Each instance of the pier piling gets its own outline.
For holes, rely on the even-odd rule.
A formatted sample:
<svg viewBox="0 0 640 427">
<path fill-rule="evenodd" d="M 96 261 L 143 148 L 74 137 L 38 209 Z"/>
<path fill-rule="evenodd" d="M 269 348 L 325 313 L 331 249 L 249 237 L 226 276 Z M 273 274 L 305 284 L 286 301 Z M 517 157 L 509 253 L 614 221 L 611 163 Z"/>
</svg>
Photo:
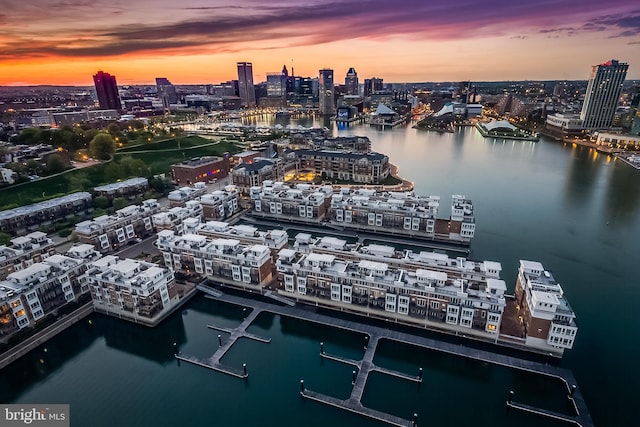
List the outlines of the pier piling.
<svg viewBox="0 0 640 427">
<path fill-rule="evenodd" d="M 219 333 L 217 337 L 218 337 L 219 346 L 222 346 L 222 338 L 220 334 Z"/>
<path fill-rule="evenodd" d="M 324 343 L 322 342 L 320 342 L 320 353 L 323 354 L 324 354 Z"/>
<path fill-rule="evenodd" d="M 415 427 L 417 427 L 418 418 L 418 414 L 416 413 L 414 413 L 413 416 L 412 426 Z"/>
<path fill-rule="evenodd" d="M 248 376 L 247 371 L 247 367 L 246 363 L 243 363 L 243 371 L 245 376 Z"/>
<path fill-rule="evenodd" d="M 354 369 L 352 372 L 352 385 L 355 385 L 356 377 L 356 372 Z"/>
<path fill-rule="evenodd" d="M 575 384 L 571 386 L 570 396 L 573 397 L 574 394 L 577 388 L 577 387 Z"/>
<path fill-rule="evenodd" d="M 421 382 L 423 378 L 423 368 L 419 368 L 418 378 Z"/>
<path fill-rule="evenodd" d="M 304 394 L 303 393 L 305 392 L 304 381 L 302 378 L 300 381 L 300 393 Z"/>
<path fill-rule="evenodd" d="M 173 345 L 174 351 L 174 355 L 178 355 L 179 353 L 177 342 L 174 342 Z"/>
<path fill-rule="evenodd" d="M 509 391 L 508 402 L 508 403 L 512 403 L 513 399 L 514 393 L 513 391 Z"/>
</svg>

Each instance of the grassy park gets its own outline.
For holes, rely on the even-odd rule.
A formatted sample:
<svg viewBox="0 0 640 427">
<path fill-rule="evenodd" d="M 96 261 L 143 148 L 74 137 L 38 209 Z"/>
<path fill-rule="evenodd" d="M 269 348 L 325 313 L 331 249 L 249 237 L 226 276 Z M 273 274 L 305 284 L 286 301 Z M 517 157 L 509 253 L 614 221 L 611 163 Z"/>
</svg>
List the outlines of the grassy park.
<svg viewBox="0 0 640 427">
<path fill-rule="evenodd" d="M 95 166 L 71 170 L 65 173 L 34 181 L 7 187 L 0 189 L 0 210 L 26 205 L 80 191 L 91 191 L 94 187 L 112 182 L 105 172 L 110 163 L 106 162 Z M 223 141 L 219 142 L 195 136 L 189 136 L 154 142 L 135 147 L 128 147 L 118 151 L 114 154 L 112 162 L 117 163 L 124 158 L 129 157 L 140 160 L 149 168 L 149 176 L 164 173 L 169 174 L 171 164 L 196 157 L 211 155 L 221 155 L 226 152 L 233 154 L 242 150 L 229 141 Z"/>
</svg>

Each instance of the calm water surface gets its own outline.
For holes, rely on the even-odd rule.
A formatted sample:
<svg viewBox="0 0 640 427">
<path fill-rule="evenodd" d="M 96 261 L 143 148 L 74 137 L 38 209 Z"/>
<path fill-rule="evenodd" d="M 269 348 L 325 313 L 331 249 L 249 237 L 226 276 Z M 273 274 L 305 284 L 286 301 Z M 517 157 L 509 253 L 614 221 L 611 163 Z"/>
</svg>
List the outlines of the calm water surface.
<svg viewBox="0 0 640 427">
<path fill-rule="evenodd" d="M 640 382 L 638 332 L 640 325 L 633 306 L 640 296 L 638 269 L 640 262 L 640 171 L 587 148 L 574 147 L 543 140 L 537 143 L 483 139 L 471 128 L 444 135 L 401 128 L 383 132 L 360 126 L 333 130 L 338 135 L 359 134 L 371 137 L 374 150 L 388 154 L 392 162 L 399 166 L 401 175 L 416 182 L 416 193 L 441 195 L 442 214 L 447 214 L 450 194 L 464 194 L 474 201 L 478 228 L 472 246 L 472 258 L 500 261 L 509 290 L 513 291 L 519 259 L 540 260 L 562 285 L 577 316 L 580 328 L 574 349 L 565 353 L 562 364 L 574 371 L 597 426 L 636 426 L 636 384 Z M 310 389 L 342 398 L 349 396 L 352 367 L 319 359 L 317 342 L 324 341 L 328 352 L 354 358 L 362 356 L 362 337 L 277 316 L 260 315 L 250 330 L 273 339 L 270 345 L 241 339 L 223 359 L 226 364 L 238 367 L 247 362 L 250 376 L 247 382 L 173 360 L 172 342 L 177 341 L 183 352 L 203 357 L 215 352 L 218 332 L 205 328 L 207 323 L 233 327 L 241 322 L 242 310 L 199 297 L 154 330 L 96 315 L 68 330 L 0 373 L 0 402 L 71 403 L 73 426 L 156 426 L 160 425 L 275 426 L 377 425 L 364 418 L 301 399 L 298 393 L 301 377 Z M 563 388 L 557 382 L 492 366 L 382 341 L 375 359 L 379 365 L 413 374 L 423 366 L 425 381 L 421 386 L 379 374 L 371 375 L 363 399 L 365 405 L 407 418 L 418 411 L 422 425 L 460 425 L 470 423 L 481 426 L 552 425 L 545 420 L 505 410 L 504 403 L 508 390 L 516 390 L 516 400 L 561 412 L 566 411 Z"/>
</svg>

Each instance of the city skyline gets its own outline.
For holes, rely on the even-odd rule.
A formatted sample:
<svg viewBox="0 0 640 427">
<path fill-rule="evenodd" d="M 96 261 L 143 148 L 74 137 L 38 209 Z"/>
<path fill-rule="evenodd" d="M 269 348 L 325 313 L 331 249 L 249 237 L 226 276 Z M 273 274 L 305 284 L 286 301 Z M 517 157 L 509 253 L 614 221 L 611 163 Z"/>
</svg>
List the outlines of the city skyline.
<svg viewBox="0 0 640 427">
<path fill-rule="evenodd" d="M 84 0 L 63 0 L 54 5 L 43 0 L 28 2 L 9 0 L 0 17 L 0 64 L 3 70 L 0 85 L 47 84 L 91 86 L 91 74 L 101 68 L 118 76 L 118 84 L 152 84 L 156 75 L 164 75 L 177 84 L 215 83 L 237 78 L 237 61 L 253 62 L 255 81 L 265 81 L 267 72 L 281 69 L 283 63 L 297 75 L 315 77 L 321 68 L 332 68 L 341 77 L 353 66 L 363 78 L 377 76 L 387 81 L 404 82 L 422 81 L 585 80 L 589 78 L 588 67 L 613 58 L 630 63 L 628 79 L 640 79 L 640 68 L 634 62 L 640 42 L 640 7 L 630 0 L 613 0 L 605 3 L 598 0 L 534 1 L 522 4 L 497 0 L 482 3 L 456 0 L 445 5 L 425 5 L 405 0 L 390 3 L 379 0 L 327 3 L 307 0 L 293 8 L 285 2 L 265 4 L 258 0 L 215 0 L 204 3 L 188 0 L 177 5 L 169 0 L 130 2 L 115 0 L 96 8 L 95 3 Z"/>
</svg>

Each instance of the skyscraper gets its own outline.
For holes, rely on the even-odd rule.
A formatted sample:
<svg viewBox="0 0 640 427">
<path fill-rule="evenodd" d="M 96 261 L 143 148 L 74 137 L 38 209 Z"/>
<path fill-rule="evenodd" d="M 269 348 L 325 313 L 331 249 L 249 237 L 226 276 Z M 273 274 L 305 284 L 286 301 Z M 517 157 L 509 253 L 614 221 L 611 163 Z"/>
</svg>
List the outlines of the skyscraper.
<svg viewBox="0 0 640 427">
<path fill-rule="evenodd" d="M 156 78 L 156 82 L 158 98 L 161 100 L 165 109 L 169 109 L 170 104 L 177 104 L 178 100 L 176 89 L 174 85 L 166 78 Z"/>
<path fill-rule="evenodd" d="M 599 129 L 606 129 L 611 127 L 628 67 L 628 63 L 621 63 L 617 60 L 611 60 L 599 65 L 593 66 L 580 116 L 583 128 L 592 130 Z"/>
<path fill-rule="evenodd" d="M 274 72 L 270 73 L 267 73 L 267 96 L 272 97 L 280 97 L 285 95 L 286 91 L 286 77 L 282 73 L 278 72 Z"/>
<path fill-rule="evenodd" d="M 100 108 L 105 109 L 110 109 L 121 110 L 122 108 L 115 77 L 102 71 L 98 71 L 93 77 Z"/>
<path fill-rule="evenodd" d="M 383 90 L 383 79 L 374 77 L 373 78 L 364 80 L 364 96 L 367 97 L 375 94 L 375 92 Z"/>
<path fill-rule="evenodd" d="M 332 69 L 321 69 L 319 72 L 319 107 L 321 115 L 335 115 L 334 90 L 334 77 Z"/>
<path fill-rule="evenodd" d="M 346 94 L 349 95 L 358 95 L 359 90 L 358 89 L 358 78 L 355 70 L 352 66 L 348 71 L 345 78 Z"/>
<path fill-rule="evenodd" d="M 255 90 L 253 80 L 252 63 L 248 62 L 237 62 L 238 74 L 239 95 L 242 106 L 251 108 L 256 106 Z"/>
</svg>

